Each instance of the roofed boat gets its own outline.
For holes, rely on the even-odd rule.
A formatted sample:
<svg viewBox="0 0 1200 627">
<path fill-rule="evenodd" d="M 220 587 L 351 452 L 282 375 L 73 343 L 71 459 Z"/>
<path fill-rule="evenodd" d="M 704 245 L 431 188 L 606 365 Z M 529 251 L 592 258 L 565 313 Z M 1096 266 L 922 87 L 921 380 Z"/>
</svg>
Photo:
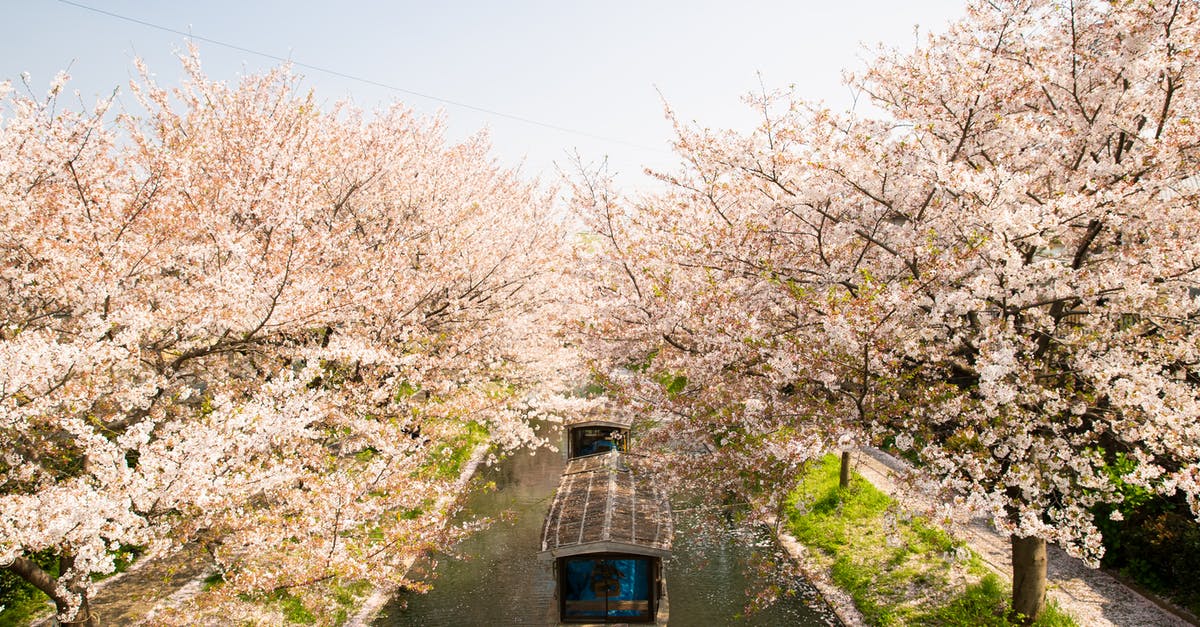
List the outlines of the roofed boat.
<svg viewBox="0 0 1200 627">
<path fill-rule="evenodd" d="M 652 481 L 648 472 L 638 469 L 640 459 L 614 451 L 568 460 L 545 522 L 539 559 L 554 561 L 559 620 L 566 623 L 604 623 L 653 622 L 665 620 L 665 583 L 661 560 L 670 555 L 673 532 L 672 514 L 666 494 Z"/>
</svg>

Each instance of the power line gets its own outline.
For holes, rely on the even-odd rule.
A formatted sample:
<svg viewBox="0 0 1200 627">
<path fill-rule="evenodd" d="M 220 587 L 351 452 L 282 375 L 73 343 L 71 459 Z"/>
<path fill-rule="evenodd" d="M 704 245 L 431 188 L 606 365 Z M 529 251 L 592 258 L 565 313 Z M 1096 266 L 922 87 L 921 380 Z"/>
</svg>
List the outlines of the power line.
<svg viewBox="0 0 1200 627">
<path fill-rule="evenodd" d="M 651 147 L 616 138 L 599 135 L 465 103 L 407 89 L 393 85 L 332 69 L 296 61 L 291 59 L 191 33 L 105 10 L 70 0 L 57 0 L 61 3 L 117 19 L 166 32 L 183 36 L 190 39 L 200 41 L 327 74 L 448 105 L 565 133 L 650 151 L 667 152 L 663 149 Z"/>
</svg>

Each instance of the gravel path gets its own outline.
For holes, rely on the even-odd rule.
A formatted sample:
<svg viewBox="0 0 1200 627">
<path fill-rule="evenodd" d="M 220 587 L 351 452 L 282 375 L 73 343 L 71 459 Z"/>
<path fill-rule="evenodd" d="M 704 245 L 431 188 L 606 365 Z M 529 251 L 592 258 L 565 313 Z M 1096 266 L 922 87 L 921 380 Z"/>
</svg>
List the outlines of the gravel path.
<svg viewBox="0 0 1200 627">
<path fill-rule="evenodd" d="M 1079 560 L 1068 555 L 1056 546 L 1048 546 L 1048 597 L 1054 600 L 1083 627 L 1117 627 L 1187 626 L 1191 623 L 1123 584 L 1104 571 L 1088 568 Z M 855 455 L 856 471 L 882 491 L 890 494 L 911 511 L 927 511 L 933 509 L 927 495 L 915 492 L 897 480 L 908 472 L 908 464 L 876 449 L 868 448 Z M 954 529 L 954 534 L 967 542 L 971 549 L 981 556 L 985 563 L 1007 581 L 1011 580 L 1011 554 L 1008 539 L 993 531 L 986 517 L 977 517 Z"/>
</svg>

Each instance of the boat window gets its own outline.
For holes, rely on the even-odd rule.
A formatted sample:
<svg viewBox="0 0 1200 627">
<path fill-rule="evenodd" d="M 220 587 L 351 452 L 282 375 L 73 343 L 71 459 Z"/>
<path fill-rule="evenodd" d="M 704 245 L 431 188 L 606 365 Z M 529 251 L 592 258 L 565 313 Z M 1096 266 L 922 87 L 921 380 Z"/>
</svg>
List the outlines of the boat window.
<svg viewBox="0 0 1200 627">
<path fill-rule="evenodd" d="M 650 558 L 628 556 L 599 558 L 593 557 L 564 558 L 560 572 L 563 604 L 562 617 L 565 622 L 613 622 L 650 621 L 652 616 L 652 566 Z"/>
<path fill-rule="evenodd" d="M 606 452 L 612 450 L 627 450 L 625 442 L 626 438 L 623 430 L 611 427 L 580 427 L 571 430 L 573 456 L 577 457 Z"/>
</svg>

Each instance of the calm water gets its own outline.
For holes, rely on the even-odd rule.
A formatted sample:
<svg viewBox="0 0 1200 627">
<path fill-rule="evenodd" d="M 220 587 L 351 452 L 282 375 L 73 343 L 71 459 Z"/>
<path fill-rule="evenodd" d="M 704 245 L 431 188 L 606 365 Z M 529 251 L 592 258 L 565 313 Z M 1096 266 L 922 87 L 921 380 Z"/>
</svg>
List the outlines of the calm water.
<svg viewBox="0 0 1200 627">
<path fill-rule="evenodd" d="M 494 482 L 496 490 L 478 491 L 467 501 L 467 515 L 499 518 L 491 527 L 466 539 L 457 549 L 458 557 L 440 556 L 433 570 L 432 591 L 426 594 L 401 593 L 384 609 L 375 626 L 450 627 L 508 625 L 544 625 L 555 616 L 551 563 L 536 560 L 543 520 L 564 464 L 560 453 L 540 449 L 535 455 L 523 451 L 490 468 L 481 468 L 477 481 Z M 744 574 L 756 551 L 770 549 L 772 540 L 764 532 L 742 531 L 742 541 L 735 542 L 725 535 L 710 537 L 693 532 L 697 522 L 686 512 L 679 513 L 672 557 L 665 565 L 671 624 L 685 627 L 731 625 L 794 626 L 837 625 L 837 619 L 816 598 L 816 592 L 803 581 L 788 581 L 798 592 L 758 613 L 742 619 L 747 587 L 753 585 Z"/>
</svg>

